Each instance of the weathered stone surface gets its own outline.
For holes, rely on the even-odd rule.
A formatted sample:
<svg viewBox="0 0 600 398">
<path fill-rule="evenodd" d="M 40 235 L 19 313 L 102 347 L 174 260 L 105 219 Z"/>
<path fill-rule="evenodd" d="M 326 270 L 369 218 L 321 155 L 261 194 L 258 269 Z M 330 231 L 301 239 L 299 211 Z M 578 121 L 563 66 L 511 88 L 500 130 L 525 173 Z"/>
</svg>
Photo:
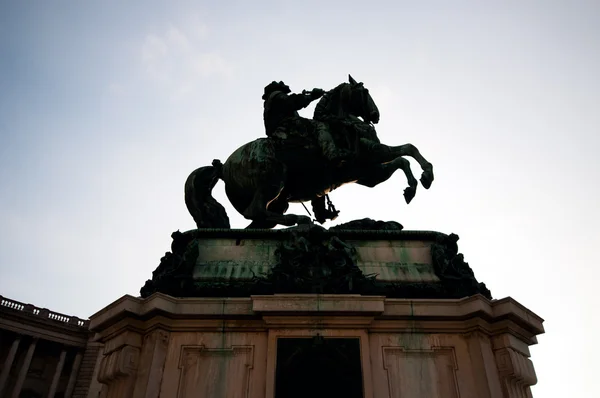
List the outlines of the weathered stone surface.
<svg viewBox="0 0 600 398">
<path fill-rule="evenodd" d="M 197 230 L 173 233 L 172 252 L 166 253 L 153 276 L 140 291 L 144 298 L 157 291 L 180 297 L 198 296 L 209 297 L 241 297 L 253 294 L 298 293 L 374 294 L 391 297 L 456 298 L 480 293 L 489 298 L 491 294 L 484 285 L 477 282 L 470 267 L 457 252 L 457 236 L 431 232 L 387 230 L 328 230 L 318 227 L 278 230 Z"/>
<path fill-rule="evenodd" d="M 282 358 L 278 355 L 281 339 L 313 339 L 322 343 L 336 339 L 355 339 L 358 344 L 362 384 L 361 397 L 531 397 L 530 386 L 537 382 L 528 347 L 537 343 L 536 336 L 544 332 L 543 320 L 511 298 L 491 301 L 479 295 L 462 299 L 434 300 L 393 299 L 375 296 L 345 295 L 277 295 L 240 298 L 194 298 L 178 299 L 158 293 L 146 299 L 125 296 L 91 317 L 90 327 L 99 342 L 104 344 L 101 377 L 104 383 L 101 396 L 108 398 L 135 397 L 239 397 L 276 398 L 277 373 Z M 316 398 L 323 395 L 314 379 L 306 378 L 299 382 L 308 383 Z"/>
</svg>

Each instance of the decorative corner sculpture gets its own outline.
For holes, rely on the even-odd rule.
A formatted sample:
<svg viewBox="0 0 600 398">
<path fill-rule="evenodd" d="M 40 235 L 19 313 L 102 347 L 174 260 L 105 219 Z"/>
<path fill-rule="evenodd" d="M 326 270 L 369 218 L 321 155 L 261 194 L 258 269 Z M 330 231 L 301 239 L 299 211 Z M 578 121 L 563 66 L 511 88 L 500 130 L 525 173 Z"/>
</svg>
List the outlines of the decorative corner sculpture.
<svg viewBox="0 0 600 398">
<path fill-rule="evenodd" d="M 199 252 L 199 239 L 196 235 L 198 230 L 182 233 L 178 231 L 172 234 L 171 252 L 167 252 L 154 272 L 151 280 L 147 280 L 140 293 L 144 298 L 158 292 L 177 297 L 247 297 L 251 295 L 294 294 L 347 294 L 380 295 L 392 298 L 410 298 L 414 299 L 433 298 L 447 299 L 464 297 L 480 294 L 491 300 L 491 293 L 484 284 L 477 281 L 472 270 L 458 251 L 458 235 L 437 233 L 436 243 L 431 246 L 431 253 L 435 275 L 439 278 L 440 283 L 422 282 L 382 282 L 377 280 L 376 275 L 365 275 L 358 266 L 357 250 L 353 245 L 333 233 L 315 225 L 309 228 L 288 229 L 286 238 L 281 240 L 275 252 L 275 260 L 267 273 L 255 275 L 249 280 L 222 278 L 202 280 L 194 279 L 193 272 Z M 367 225 L 373 231 L 399 232 L 403 227 L 396 223 L 366 219 L 340 226 L 347 232 Z"/>
<path fill-rule="evenodd" d="M 185 203 L 198 228 L 230 228 L 229 221 L 224 208 L 210 195 L 219 178 L 224 181 L 227 196 L 235 209 L 252 223 L 246 228 L 272 228 L 278 225 L 289 226 L 312 223 L 310 217 L 285 213 L 291 202 L 311 202 L 315 218 L 320 223 L 335 219 L 338 213 L 326 199 L 329 192 L 345 184 L 352 183 L 373 187 L 389 179 L 396 170 L 401 169 L 409 182 L 404 192 L 405 201 L 409 204 L 415 195 L 418 184 L 405 157 L 413 157 L 422 168 L 421 183 L 427 190 L 434 180 L 433 167 L 412 144 L 390 146 L 380 143 L 374 126 L 380 119 L 379 111 L 367 88 L 349 76 L 349 82 L 342 83 L 328 92 L 318 89 L 295 94 L 282 82 L 273 82 L 266 86 L 263 97 L 266 138 L 259 138 L 240 147 L 223 164 L 215 159 L 211 166 L 202 167 L 192 172 L 185 183 Z M 301 118 L 297 112 L 319 98 L 313 119 Z"/>
</svg>

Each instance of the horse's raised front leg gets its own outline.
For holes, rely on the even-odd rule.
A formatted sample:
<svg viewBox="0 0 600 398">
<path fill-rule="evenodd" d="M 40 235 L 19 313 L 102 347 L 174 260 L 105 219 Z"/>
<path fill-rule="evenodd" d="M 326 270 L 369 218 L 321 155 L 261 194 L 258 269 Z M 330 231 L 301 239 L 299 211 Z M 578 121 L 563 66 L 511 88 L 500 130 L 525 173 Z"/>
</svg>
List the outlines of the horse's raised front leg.
<svg viewBox="0 0 600 398">
<path fill-rule="evenodd" d="M 405 159 L 401 157 L 398 157 L 390 162 L 382 164 L 375 165 L 366 169 L 366 176 L 359 179 L 356 183 L 369 187 L 373 187 L 385 181 L 391 177 L 396 170 L 401 169 L 405 174 L 409 186 L 404 191 L 404 196 L 406 203 L 410 203 L 415 195 L 418 183 L 413 174 L 410 167 L 410 163 Z"/>
<path fill-rule="evenodd" d="M 422 184 L 425 189 L 429 189 L 434 179 L 433 169 L 433 165 L 429 162 L 422 156 L 420 152 L 414 145 L 410 144 L 406 144 L 393 148 L 398 148 L 399 153 L 400 152 L 405 154 L 400 156 L 409 156 L 413 158 L 418 162 L 421 167 L 423 171 L 420 180 Z"/>
<path fill-rule="evenodd" d="M 373 142 L 365 139 L 361 139 L 361 146 L 368 151 L 368 156 L 377 156 L 385 163 L 392 161 L 398 157 L 405 156 L 409 156 L 415 159 L 421 167 L 423 171 L 420 179 L 424 188 L 429 189 L 434 179 L 433 168 L 432 164 L 425 159 L 414 145 L 408 144 L 397 146 L 389 146 L 382 144 Z"/>
</svg>

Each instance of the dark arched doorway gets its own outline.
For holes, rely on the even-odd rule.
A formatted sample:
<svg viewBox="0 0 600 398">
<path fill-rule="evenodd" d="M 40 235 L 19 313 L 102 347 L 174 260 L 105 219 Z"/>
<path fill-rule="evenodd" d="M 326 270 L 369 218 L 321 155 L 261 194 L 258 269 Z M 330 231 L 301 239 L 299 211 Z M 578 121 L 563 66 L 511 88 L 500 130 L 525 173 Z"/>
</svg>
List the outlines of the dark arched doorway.
<svg viewBox="0 0 600 398">
<path fill-rule="evenodd" d="M 277 356 L 275 398 L 329 398 L 333 397 L 356 398 L 363 398 L 363 389 L 359 339 L 325 338 L 318 336 L 314 338 L 279 338 L 277 344 Z"/>
</svg>

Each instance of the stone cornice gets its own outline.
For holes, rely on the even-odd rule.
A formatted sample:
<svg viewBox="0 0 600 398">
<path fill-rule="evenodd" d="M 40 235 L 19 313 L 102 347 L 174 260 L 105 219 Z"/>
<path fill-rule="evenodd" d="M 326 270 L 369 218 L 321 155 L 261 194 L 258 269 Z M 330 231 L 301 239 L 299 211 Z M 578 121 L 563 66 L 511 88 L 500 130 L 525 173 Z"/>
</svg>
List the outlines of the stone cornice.
<svg viewBox="0 0 600 398">
<path fill-rule="evenodd" d="M 90 318 L 90 330 L 95 331 L 103 330 L 100 340 L 107 336 L 134 325 L 137 332 L 145 332 L 158 327 L 171 331 L 196 329 L 209 330 L 257 330 L 286 324 L 292 327 L 316 322 L 323 327 L 344 328 L 341 318 L 348 324 L 384 332 L 388 330 L 422 333 L 465 333 L 480 331 L 489 335 L 508 333 L 529 344 L 536 344 L 535 336 L 544 332 L 543 320 L 510 297 L 491 301 L 480 295 L 457 300 L 428 300 L 388 299 L 376 296 L 344 295 L 290 295 L 254 296 L 247 298 L 191 298 L 177 299 L 157 292 L 146 299 L 124 296 Z"/>
</svg>

